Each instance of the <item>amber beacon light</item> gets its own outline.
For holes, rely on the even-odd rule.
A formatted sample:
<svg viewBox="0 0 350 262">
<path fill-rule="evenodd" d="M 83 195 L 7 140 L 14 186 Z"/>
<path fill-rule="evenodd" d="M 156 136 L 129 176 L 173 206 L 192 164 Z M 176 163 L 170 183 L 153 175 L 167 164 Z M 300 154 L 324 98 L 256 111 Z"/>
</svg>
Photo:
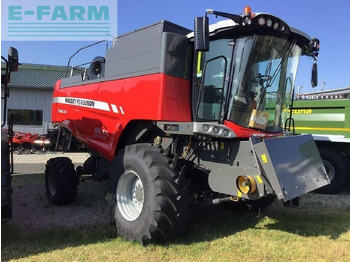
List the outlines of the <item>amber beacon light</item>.
<svg viewBox="0 0 350 262">
<path fill-rule="evenodd" d="M 252 9 L 251 8 L 250 6 L 246 6 L 244 9 L 244 15 L 246 16 L 250 16 L 251 14 Z"/>
</svg>

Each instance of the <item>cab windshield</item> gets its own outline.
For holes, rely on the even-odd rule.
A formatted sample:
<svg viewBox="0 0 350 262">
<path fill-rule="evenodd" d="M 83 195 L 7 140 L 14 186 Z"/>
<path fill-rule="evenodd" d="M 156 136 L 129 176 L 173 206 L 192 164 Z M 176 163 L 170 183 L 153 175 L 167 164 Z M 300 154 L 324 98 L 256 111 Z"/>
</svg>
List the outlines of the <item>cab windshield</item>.
<svg viewBox="0 0 350 262">
<path fill-rule="evenodd" d="M 201 91 L 198 95 L 197 114 L 197 121 L 217 121 L 221 122 L 225 119 L 241 126 L 262 130 L 268 132 L 281 132 L 287 115 L 300 56 L 301 48 L 297 46 L 295 42 L 277 37 L 266 35 L 252 35 L 234 39 L 222 39 L 211 41 L 209 52 L 200 54 L 197 61 L 197 72 L 195 81 L 202 84 Z"/>
<path fill-rule="evenodd" d="M 256 35 L 242 38 L 236 40 L 234 56 L 232 66 L 234 78 L 232 82 L 231 95 L 230 93 L 227 119 L 239 125 L 252 128 L 261 129 L 270 132 L 281 132 L 285 120 L 287 115 L 298 65 L 301 53 L 301 49 L 293 42 L 273 36 L 267 36 Z"/>
</svg>

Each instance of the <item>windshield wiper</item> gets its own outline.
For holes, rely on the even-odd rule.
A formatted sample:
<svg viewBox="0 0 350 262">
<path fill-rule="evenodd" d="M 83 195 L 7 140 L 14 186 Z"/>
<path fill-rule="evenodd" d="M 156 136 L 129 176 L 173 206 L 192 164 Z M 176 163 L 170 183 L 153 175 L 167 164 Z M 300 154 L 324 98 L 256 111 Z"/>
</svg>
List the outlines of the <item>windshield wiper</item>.
<svg viewBox="0 0 350 262">
<path fill-rule="evenodd" d="M 294 46 L 296 41 L 294 40 L 293 42 L 289 42 L 289 45 L 287 49 L 286 47 L 286 52 L 282 53 L 282 51 L 277 57 L 273 59 L 273 53 L 272 51 L 266 68 L 264 76 L 260 73 L 255 77 L 251 80 L 258 83 L 260 87 L 260 91 L 258 96 L 257 99 L 257 104 L 256 109 L 257 111 L 261 111 L 265 108 L 266 98 L 266 89 L 271 86 L 274 81 L 275 80 L 287 58 L 288 58 L 291 51 Z M 277 66 L 272 76 L 271 77 L 272 64 L 272 60 L 276 60 L 281 58 L 281 60 Z"/>
</svg>

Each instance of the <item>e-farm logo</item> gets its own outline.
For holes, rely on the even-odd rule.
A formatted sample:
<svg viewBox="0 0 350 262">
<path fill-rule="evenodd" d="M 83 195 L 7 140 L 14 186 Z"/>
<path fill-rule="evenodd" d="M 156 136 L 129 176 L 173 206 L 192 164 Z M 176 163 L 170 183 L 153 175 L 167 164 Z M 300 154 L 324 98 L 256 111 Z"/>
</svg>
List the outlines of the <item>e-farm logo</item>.
<svg viewBox="0 0 350 262">
<path fill-rule="evenodd" d="M 1 2 L 2 22 L 2 40 L 7 41 L 13 41 L 17 40 L 24 41 L 36 41 L 40 40 L 47 41 L 72 41 L 101 40 L 117 35 L 117 0 L 101 0 L 97 1 L 87 0 L 59 0 L 39 0 L 29 1 L 5 0 Z"/>
</svg>

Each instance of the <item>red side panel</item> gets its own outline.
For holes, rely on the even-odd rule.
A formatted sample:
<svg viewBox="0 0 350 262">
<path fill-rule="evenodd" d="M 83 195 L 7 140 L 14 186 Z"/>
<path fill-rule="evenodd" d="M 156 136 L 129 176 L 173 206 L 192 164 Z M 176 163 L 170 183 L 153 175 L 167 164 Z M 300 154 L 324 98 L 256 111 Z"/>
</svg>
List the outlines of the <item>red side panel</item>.
<svg viewBox="0 0 350 262">
<path fill-rule="evenodd" d="M 170 120 L 173 121 L 191 121 L 190 106 L 190 84 L 188 80 L 186 80 L 162 74 L 154 74 L 107 82 L 102 82 L 98 96 L 98 100 L 102 101 L 106 101 L 117 106 L 122 107 L 124 114 L 122 114 L 123 118 L 132 119 Z"/>
<path fill-rule="evenodd" d="M 95 117 L 95 110 L 94 106 L 89 106 L 88 101 L 96 101 L 96 99 L 100 83 L 94 83 L 94 84 L 62 88 L 54 91 L 54 95 L 52 111 L 53 110 L 57 111 L 54 117 L 54 112 L 52 112 L 53 116 L 52 121 L 60 123 L 67 128 L 79 139 L 86 143 L 87 143 L 92 133 L 92 123 Z"/>
<path fill-rule="evenodd" d="M 161 73 L 142 76 L 91 84 L 82 85 L 59 89 L 56 87 L 54 94 L 53 109 L 56 113 L 52 112 L 52 118 L 53 122 L 62 124 L 70 129 L 77 138 L 85 142 L 91 147 L 99 152 L 108 159 L 113 159 L 118 140 L 126 125 L 132 120 L 191 121 L 190 92 L 190 82 L 187 80 L 166 75 Z"/>
<path fill-rule="evenodd" d="M 52 122 L 57 121 L 56 118 L 57 120 L 57 102 L 56 104 L 54 100 L 51 107 L 51 118 Z M 53 97 L 58 97 L 59 95 L 59 89 L 61 85 L 61 80 L 60 80 L 56 82 L 54 88 Z"/>
</svg>

